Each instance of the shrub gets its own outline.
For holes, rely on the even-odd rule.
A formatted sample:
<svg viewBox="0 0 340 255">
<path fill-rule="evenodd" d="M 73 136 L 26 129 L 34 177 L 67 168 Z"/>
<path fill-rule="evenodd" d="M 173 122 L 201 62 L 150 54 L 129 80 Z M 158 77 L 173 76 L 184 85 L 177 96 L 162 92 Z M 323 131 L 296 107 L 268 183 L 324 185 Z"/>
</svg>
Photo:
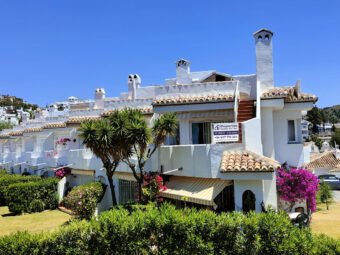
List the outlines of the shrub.
<svg viewBox="0 0 340 255">
<path fill-rule="evenodd" d="M 46 179 L 40 179 L 40 181 L 10 184 L 6 192 L 6 202 L 10 211 L 14 213 L 32 212 L 36 212 L 41 211 L 45 209 L 55 209 L 58 199 L 57 194 L 57 190 L 58 178 L 50 178 Z"/>
<path fill-rule="evenodd" d="M 4 175 L 9 175 L 9 174 L 7 170 L 0 170 L 0 176 L 6 174 Z"/>
<path fill-rule="evenodd" d="M 286 214 L 281 212 L 277 213 L 271 211 L 265 214 L 259 214 L 251 213 L 247 215 L 238 212 L 217 214 L 211 211 L 190 209 L 178 210 L 173 206 L 166 204 L 158 208 L 149 206 L 134 207 L 131 212 L 119 206 L 109 211 L 104 212 L 97 218 L 93 218 L 89 221 L 75 221 L 53 233 L 47 233 L 36 235 L 30 235 L 25 232 L 3 237 L 0 238 L 0 254 L 234 254 L 301 254 L 305 255 L 322 254 L 333 255 L 340 254 L 340 242 L 326 236 L 312 234 L 309 228 L 300 229 L 291 224 Z"/>
<path fill-rule="evenodd" d="M 95 211 L 97 205 L 102 198 L 104 194 L 105 188 L 103 184 L 99 182 L 91 182 L 93 183 L 84 184 L 74 188 L 68 193 L 67 197 L 64 198 L 65 206 L 75 212 L 78 218 L 83 219 L 90 219 L 93 215 Z"/>
<path fill-rule="evenodd" d="M 0 177 L 0 206 L 7 205 L 6 202 L 5 195 L 9 186 L 9 185 L 17 183 L 31 182 L 40 181 L 42 177 L 38 176 L 23 176 L 17 175 L 1 174 Z"/>
</svg>

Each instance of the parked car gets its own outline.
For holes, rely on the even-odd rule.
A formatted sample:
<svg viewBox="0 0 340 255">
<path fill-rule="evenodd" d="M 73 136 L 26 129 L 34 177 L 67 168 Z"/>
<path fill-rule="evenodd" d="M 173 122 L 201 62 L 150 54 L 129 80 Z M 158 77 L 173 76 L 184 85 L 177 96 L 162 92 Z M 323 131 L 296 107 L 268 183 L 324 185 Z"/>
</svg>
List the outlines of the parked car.
<svg viewBox="0 0 340 255">
<path fill-rule="evenodd" d="M 323 175 L 319 175 L 318 177 L 319 179 L 324 181 L 326 183 L 330 185 L 333 190 L 340 190 L 340 179 L 336 176 L 332 174 L 327 174 Z"/>
</svg>

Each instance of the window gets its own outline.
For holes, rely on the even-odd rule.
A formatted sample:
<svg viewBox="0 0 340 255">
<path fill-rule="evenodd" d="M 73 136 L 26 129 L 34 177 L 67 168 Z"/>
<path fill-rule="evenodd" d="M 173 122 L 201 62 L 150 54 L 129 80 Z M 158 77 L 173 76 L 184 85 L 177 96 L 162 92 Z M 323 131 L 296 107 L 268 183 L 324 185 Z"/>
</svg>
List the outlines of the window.
<svg viewBox="0 0 340 255">
<path fill-rule="evenodd" d="M 296 137 L 295 124 L 295 120 L 288 120 L 288 142 L 296 142 Z"/>
<path fill-rule="evenodd" d="M 136 182 L 123 180 L 119 180 L 119 203 L 122 204 L 131 201 L 135 201 L 137 198 L 137 186 L 138 186 Z"/>
<path fill-rule="evenodd" d="M 207 123 L 192 123 L 192 144 L 210 144 L 211 142 L 211 123 L 209 122 L 205 122 Z"/>
</svg>

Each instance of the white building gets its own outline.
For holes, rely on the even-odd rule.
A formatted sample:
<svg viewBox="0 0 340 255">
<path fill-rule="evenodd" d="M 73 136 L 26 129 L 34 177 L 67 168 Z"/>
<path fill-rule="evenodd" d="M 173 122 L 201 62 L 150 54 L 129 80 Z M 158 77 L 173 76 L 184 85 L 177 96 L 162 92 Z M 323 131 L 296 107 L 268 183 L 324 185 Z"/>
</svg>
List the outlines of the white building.
<svg viewBox="0 0 340 255">
<path fill-rule="evenodd" d="M 19 116 L 16 115 L 12 108 L 13 107 L 0 107 L 0 122 L 8 122 L 14 125 L 18 125 L 19 123 Z"/>
<path fill-rule="evenodd" d="M 308 111 L 318 99 L 314 95 L 302 93 L 299 80 L 295 85 L 283 87 L 274 86 L 272 47 L 273 31 L 262 29 L 254 33 L 256 60 L 256 74 L 231 75 L 213 70 L 209 71 L 190 72 L 191 62 L 181 59 L 175 63 L 176 78 L 165 79 L 165 85 L 141 87 L 141 78 L 136 74 L 129 74 L 128 79 L 128 91 L 121 93 L 120 98 L 106 98 L 104 88 L 96 88 L 94 100 L 72 104 L 69 111 L 63 115 L 52 115 L 29 121 L 25 119 L 21 125 L 11 130 L 5 130 L 0 135 L 0 161 L 3 167 L 17 173 L 25 171 L 41 174 L 50 168 L 66 165 L 72 167 L 72 175 L 67 179 L 73 185 L 96 180 L 107 181 L 101 161 L 84 148 L 78 136 L 77 128 L 84 119 L 98 119 L 109 114 L 113 109 L 140 108 L 151 123 L 154 116 L 167 112 L 176 112 L 179 120 L 179 138 L 169 139 L 166 145 L 162 146 L 148 163 L 146 169 L 153 171 L 171 172 L 168 176 L 168 191 L 162 192 L 162 196 L 175 200 L 179 205 L 184 196 L 191 205 L 201 205 L 210 206 L 218 210 L 251 210 L 261 211 L 261 203 L 277 209 L 277 195 L 275 177 L 276 169 L 285 162 L 289 166 L 302 166 L 309 162 L 310 146 L 304 146 L 301 130 L 302 111 Z M 134 197 L 134 179 L 126 165 L 122 164 L 118 168 L 115 178 L 117 200 L 122 203 Z M 221 123 L 236 124 L 236 141 L 220 144 L 215 143 L 217 137 L 212 134 L 213 123 Z M 109 206 L 110 192 L 106 192 L 101 210 Z M 55 145 L 62 138 L 68 138 L 71 142 Z"/>
</svg>

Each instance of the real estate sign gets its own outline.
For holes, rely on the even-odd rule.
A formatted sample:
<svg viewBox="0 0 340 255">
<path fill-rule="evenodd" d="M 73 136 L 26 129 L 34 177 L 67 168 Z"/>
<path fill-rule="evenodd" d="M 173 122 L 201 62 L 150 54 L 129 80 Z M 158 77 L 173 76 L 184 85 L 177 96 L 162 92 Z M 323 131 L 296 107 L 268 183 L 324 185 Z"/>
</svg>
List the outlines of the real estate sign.
<svg viewBox="0 0 340 255">
<path fill-rule="evenodd" d="M 213 142 L 216 143 L 230 142 L 234 142 L 239 140 L 239 127 L 238 123 L 213 123 Z"/>
</svg>

